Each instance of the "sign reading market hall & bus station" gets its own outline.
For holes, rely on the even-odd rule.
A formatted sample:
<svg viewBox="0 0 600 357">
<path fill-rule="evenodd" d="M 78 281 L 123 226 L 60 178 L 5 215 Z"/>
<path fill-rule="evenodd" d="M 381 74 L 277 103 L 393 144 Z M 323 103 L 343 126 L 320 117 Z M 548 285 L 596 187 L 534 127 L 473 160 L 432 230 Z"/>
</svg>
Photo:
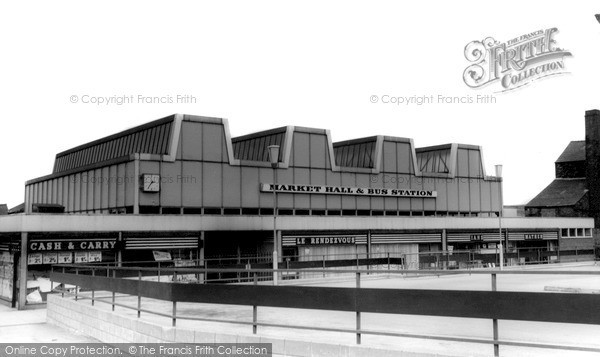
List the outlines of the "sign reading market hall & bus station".
<svg viewBox="0 0 600 357">
<path fill-rule="evenodd" d="M 262 183 L 259 188 L 263 192 L 273 192 L 274 190 L 279 193 L 304 193 L 327 194 L 348 195 L 371 196 L 397 197 L 420 198 L 433 198 L 437 197 L 437 192 L 430 190 L 397 189 L 387 188 L 350 187 L 346 186 L 303 185 L 295 184 L 278 184 Z"/>
</svg>

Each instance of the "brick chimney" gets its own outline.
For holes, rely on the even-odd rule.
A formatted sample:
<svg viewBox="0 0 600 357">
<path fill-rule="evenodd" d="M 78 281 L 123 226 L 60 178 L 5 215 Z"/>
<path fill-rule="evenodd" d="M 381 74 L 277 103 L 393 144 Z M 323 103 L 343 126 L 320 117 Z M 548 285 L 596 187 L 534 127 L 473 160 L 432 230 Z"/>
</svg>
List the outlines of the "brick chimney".
<svg viewBox="0 0 600 357">
<path fill-rule="evenodd" d="M 595 228 L 600 228 L 600 110 L 589 110 L 585 112 L 585 118 L 586 162 L 586 180 L 588 192 L 589 204 L 589 215 L 594 218 Z"/>
</svg>

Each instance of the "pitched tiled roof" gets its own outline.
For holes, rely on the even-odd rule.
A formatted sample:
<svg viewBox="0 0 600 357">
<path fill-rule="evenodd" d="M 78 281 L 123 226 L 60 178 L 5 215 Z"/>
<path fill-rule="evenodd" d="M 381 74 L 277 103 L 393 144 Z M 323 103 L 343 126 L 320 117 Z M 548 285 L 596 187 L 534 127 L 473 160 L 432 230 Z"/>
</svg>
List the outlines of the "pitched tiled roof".
<svg viewBox="0 0 600 357">
<path fill-rule="evenodd" d="M 579 161 L 585 161 L 586 157 L 586 152 L 585 141 L 571 141 L 556 161 L 556 163 L 568 162 Z"/>
<path fill-rule="evenodd" d="M 558 178 L 551 183 L 525 206 L 530 207 L 547 207 L 570 206 L 574 205 L 582 199 L 587 192 L 585 178 L 570 179 Z"/>
</svg>

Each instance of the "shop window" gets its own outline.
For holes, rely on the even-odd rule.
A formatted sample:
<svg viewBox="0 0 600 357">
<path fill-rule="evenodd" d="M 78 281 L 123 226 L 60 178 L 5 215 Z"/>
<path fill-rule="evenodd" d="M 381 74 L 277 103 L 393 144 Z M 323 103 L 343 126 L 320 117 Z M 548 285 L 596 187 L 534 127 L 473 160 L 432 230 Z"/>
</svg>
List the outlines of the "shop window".
<svg viewBox="0 0 600 357">
<path fill-rule="evenodd" d="M 345 216 L 356 216 L 356 210 L 342 210 L 342 215 Z"/>
<path fill-rule="evenodd" d="M 435 211 L 425 211 L 424 214 L 426 216 L 435 216 Z"/>
<path fill-rule="evenodd" d="M 327 215 L 332 216 L 339 216 L 341 215 L 341 211 L 339 210 L 327 210 Z"/>
<path fill-rule="evenodd" d="M 384 212 L 380 210 L 373 210 L 372 212 L 372 216 L 383 216 L 384 214 Z"/>
<path fill-rule="evenodd" d="M 310 210 L 306 209 L 296 209 L 295 212 L 296 215 L 310 215 Z"/>
<path fill-rule="evenodd" d="M 278 212 L 279 215 L 293 215 L 293 209 L 279 209 Z"/>
<path fill-rule="evenodd" d="M 398 214 L 398 212 L 396 211 L 385 211 L 385 215 L 388 216 L 397 216 Z"/>
<path fill-rule="evenodd" d="M 357 210 L 357 215 L 360 216 L 370 216 L 370 211 L 368 210 Z"/>
<path fill-rule="evenodd" d="M 325 210 L 312 210 L 312 215 L 320 216 L 324 216 L 325 214 Z"/>
<path fill-rule="evenodd" d="M 399 211 L 398 214 L 400 216 L 410 216 L 410 212 L 408 211 Z"/>
<path fill-rule="evenodd" d="M 411 214 L 411 216 L 423 216 L 423 212 L 421 211 L 412 211 Z"/>
</svg>

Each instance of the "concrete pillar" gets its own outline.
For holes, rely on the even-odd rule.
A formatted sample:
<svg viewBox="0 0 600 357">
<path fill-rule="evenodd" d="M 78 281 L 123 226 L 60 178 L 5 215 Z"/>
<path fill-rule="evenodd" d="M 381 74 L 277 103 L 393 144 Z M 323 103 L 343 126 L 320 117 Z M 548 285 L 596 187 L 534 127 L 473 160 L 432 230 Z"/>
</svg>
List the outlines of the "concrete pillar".
<svg viewBox="0 0 600 357">
<path fill-rule="evenodd" d="M 134 190 L 134 196 L 133 213 L 135 214 L 139 214 L 139 198 L 140 190 L 139 186 L 140 174 L 140 167 L 139 154 L 135 154 L 134 163 L 134 182 L 135 182 L 133 190 Z"/>
<path fill-rule="evenodd" d="M 442 229 L 441 235 L 442 241 L 442 251 L 447 251 L 447 233 L 446 229 Z"/>
<path fill-rule="evenodd" d="M 371 230 L 367 231 L 367 258 L 370 259 L 371 255 Z"/>
<path fill-rule="evenodd" d="M 276 243 L 278 259 L 278 262 L 282 262 L 283 261 L 282 244 L 282 234 L 281 230 L 278 230 L 276 236 Z"/>
<path fill-rule="evenodd" d="M 28 232 L 21 232 L 21 250 L 19 262 L 19 288 L 18 305 L 18 309 L 21 310 L 25 309 L 27 292 L 28 258 L 27 260 L 28 248 Z"/>
</svg>

